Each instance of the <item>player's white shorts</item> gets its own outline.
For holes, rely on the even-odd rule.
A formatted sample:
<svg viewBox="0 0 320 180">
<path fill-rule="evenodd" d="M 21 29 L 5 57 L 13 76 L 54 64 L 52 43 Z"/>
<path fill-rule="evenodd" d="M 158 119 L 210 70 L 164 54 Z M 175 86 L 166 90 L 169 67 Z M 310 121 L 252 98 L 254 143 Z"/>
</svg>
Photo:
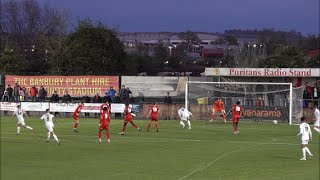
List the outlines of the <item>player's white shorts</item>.
<svg viewBox="0 0 320 180">
<path fill-rule="evenodd" d="M 23 125 L 25 125 L 25 122 L 23 118 L 19 118 L 18 120 L 18 124 Z"/>
<path fill-rule="evenodd" d="M 53 132 L 54 125 L 52 124 L 46 124 L 46 129 L 47 127 L 48 132 Z"/>
<path fill-rule="evenodd" d="M 309 140 L 301 140 L 301 144 L 303 145 L 307 145 Z"/>
<path fill-rule="evenodd" d="M 190 119 L 188 118 L 181 118 L 181 121 L 188 121 Z"/>
<path fill-rule="evenodd" d="M 320 121 L 318 119 L 314 124 L 314 126 L 320 126 Z"/>
</svg>

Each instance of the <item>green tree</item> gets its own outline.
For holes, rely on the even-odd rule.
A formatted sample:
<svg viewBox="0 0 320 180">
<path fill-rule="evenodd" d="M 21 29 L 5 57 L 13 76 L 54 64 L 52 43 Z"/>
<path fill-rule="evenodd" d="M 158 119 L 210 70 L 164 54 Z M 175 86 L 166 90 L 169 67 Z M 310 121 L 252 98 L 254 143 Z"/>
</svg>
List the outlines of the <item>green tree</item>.
<svg viewBox="0 0 320 180">
<path fill-rule="evenodd" d="M 306 67 L 306 63 L 308 62 L 308 58 L 306 57 L 304 52 L 295 47 L 286 44 L 282 44 L 277 46 L 274 54 L 268 56 L 265 60 L 260 62 L 260 67 L 275 68 L 273 67 L 282 68 L 299 68 Z"/>
<path fill-rule="evenodd" d="M 182 42 L 180 45 L 182 47 L 186 50 L 189 51 L 191 51 L 192 47 L 192 45 L 198 45 L 202 42 L 201 41 L 197 35 L 197 34 L 191 31 L 185 31 L 187 32 L 182 32 L 178 34 L 178 36 Z"/>
<path fill-rule="evenodd" d="M 164 43 L 162 42 L 164 41 L 158 41 L 158 42 L 154 50 L 155 50 L 155 55 L 154 57 L 155 59 L 158 63 L 160 67 L 162 67 L 165 61 L 166 62 L 168 58 L 168 52 L 166 47 Z"/>
<path fill-rule="evenodd" d="M 116 30 L 107 27 L 100 22 L 94 23 L 88 19 L 83 20 L 79 20 L 78 25 L 75 32 L 70 34 L 66 39 L 62 46 L 63 46 L 62 59 L 62 72 L 67 75 L 83 75 L 87 74 L 92 75 L 118 75 L 126 72 L 125 55 L 123 44 L 120 41 L 116 36 Z"/>
<path fill-rule="evenodd" d="M 234 36 L 228 35 L 225 37 L 225 43 L 226 41 L 228 45 L 238 45 L 238 41 L 237 40 Z"/>
</svg>

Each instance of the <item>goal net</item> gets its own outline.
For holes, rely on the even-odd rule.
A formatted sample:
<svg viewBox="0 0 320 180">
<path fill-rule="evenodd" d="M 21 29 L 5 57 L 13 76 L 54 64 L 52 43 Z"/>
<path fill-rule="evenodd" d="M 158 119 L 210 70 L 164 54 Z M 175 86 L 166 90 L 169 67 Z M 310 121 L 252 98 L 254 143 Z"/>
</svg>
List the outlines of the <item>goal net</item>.
<svg viewBox="0 0 320 180">
<path fill-rule="evenodd" d="M 193 114 L 195 119 L 203 120 L 212 118 L 212 107 L 215 101 L 221 98 L 224 103 L 228 121 L 232 120 L 232 114 L 230 113 L 233 105 L 238 101 L 240 101 L 241 105 L 244 109 L 244 115 L 241 120 L 244 121 L 253 121 L 272 122 L 274 121 L 292 124 L 298 123 L 303 114 L 302 99 L 303 90 L 298 88 L 293 88 L 291 83 L 272 83 L 250 82 L 211 82 L 187 81 L 186 84 L 185 105 Z M 215 116 L 214 120 L 218 121 L 223 120 L 222 116 L 217 113 Z"/>
</svg>

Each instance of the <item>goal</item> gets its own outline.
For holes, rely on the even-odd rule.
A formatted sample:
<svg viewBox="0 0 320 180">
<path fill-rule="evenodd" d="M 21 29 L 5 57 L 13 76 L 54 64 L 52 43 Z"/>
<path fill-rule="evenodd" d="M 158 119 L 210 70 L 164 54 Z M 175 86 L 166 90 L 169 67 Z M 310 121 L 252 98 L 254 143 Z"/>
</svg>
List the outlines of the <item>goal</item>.
<svg viewBox="0 0 320 180">
<path fill-rule="evenodd" d="M 195 119 L 203 120 L 206 119 L 211 119 L 212 113 L 212 104 L 219 98 L 221 98 L 225 105 L 225 110 L 227 114 L 227 120 L 231 120 L 232 118 L 231 110 L 233 105 L 239 100 L 244 109 L 244 115 L 241 120 L 246 121 L 274 122 L 274 121 L 292 124 L 298 123 L 303 113 L 302 104 L 301 106 L 303 90 L 300 88 L 293 88 L 292 83 L 274 83 L 252 82 L 211 82 L 191 81 L 187 81 L 185 88 L 185 105 L 194 115 Z M 215 120 L 219 121 L 223 117 L 216 116 Z"/>
</svg>

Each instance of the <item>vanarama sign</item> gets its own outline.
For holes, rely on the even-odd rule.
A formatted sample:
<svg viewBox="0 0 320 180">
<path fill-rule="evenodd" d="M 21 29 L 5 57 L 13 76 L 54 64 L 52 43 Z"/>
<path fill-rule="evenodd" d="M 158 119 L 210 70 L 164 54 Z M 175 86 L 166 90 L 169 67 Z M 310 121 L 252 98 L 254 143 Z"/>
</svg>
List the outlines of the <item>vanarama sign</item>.
<svg viewBox="0 0 320 180">
<path fill-rule="evenodd" d="M 320 68 L 206 68 L 205 71 L 205 76 L 239 76 L 244 77 L 242 76 L 257 77 L 320 77 Z"/>
<path fill-rule="evenodd" d="M 260 107 L 244 106 L 243 117 L 245 119 L 256 119 L 256 118 L 264 120 L 288 120 L 289 116 L 288 115 L 288 108 L 282 107 Z"/>
</svg>

